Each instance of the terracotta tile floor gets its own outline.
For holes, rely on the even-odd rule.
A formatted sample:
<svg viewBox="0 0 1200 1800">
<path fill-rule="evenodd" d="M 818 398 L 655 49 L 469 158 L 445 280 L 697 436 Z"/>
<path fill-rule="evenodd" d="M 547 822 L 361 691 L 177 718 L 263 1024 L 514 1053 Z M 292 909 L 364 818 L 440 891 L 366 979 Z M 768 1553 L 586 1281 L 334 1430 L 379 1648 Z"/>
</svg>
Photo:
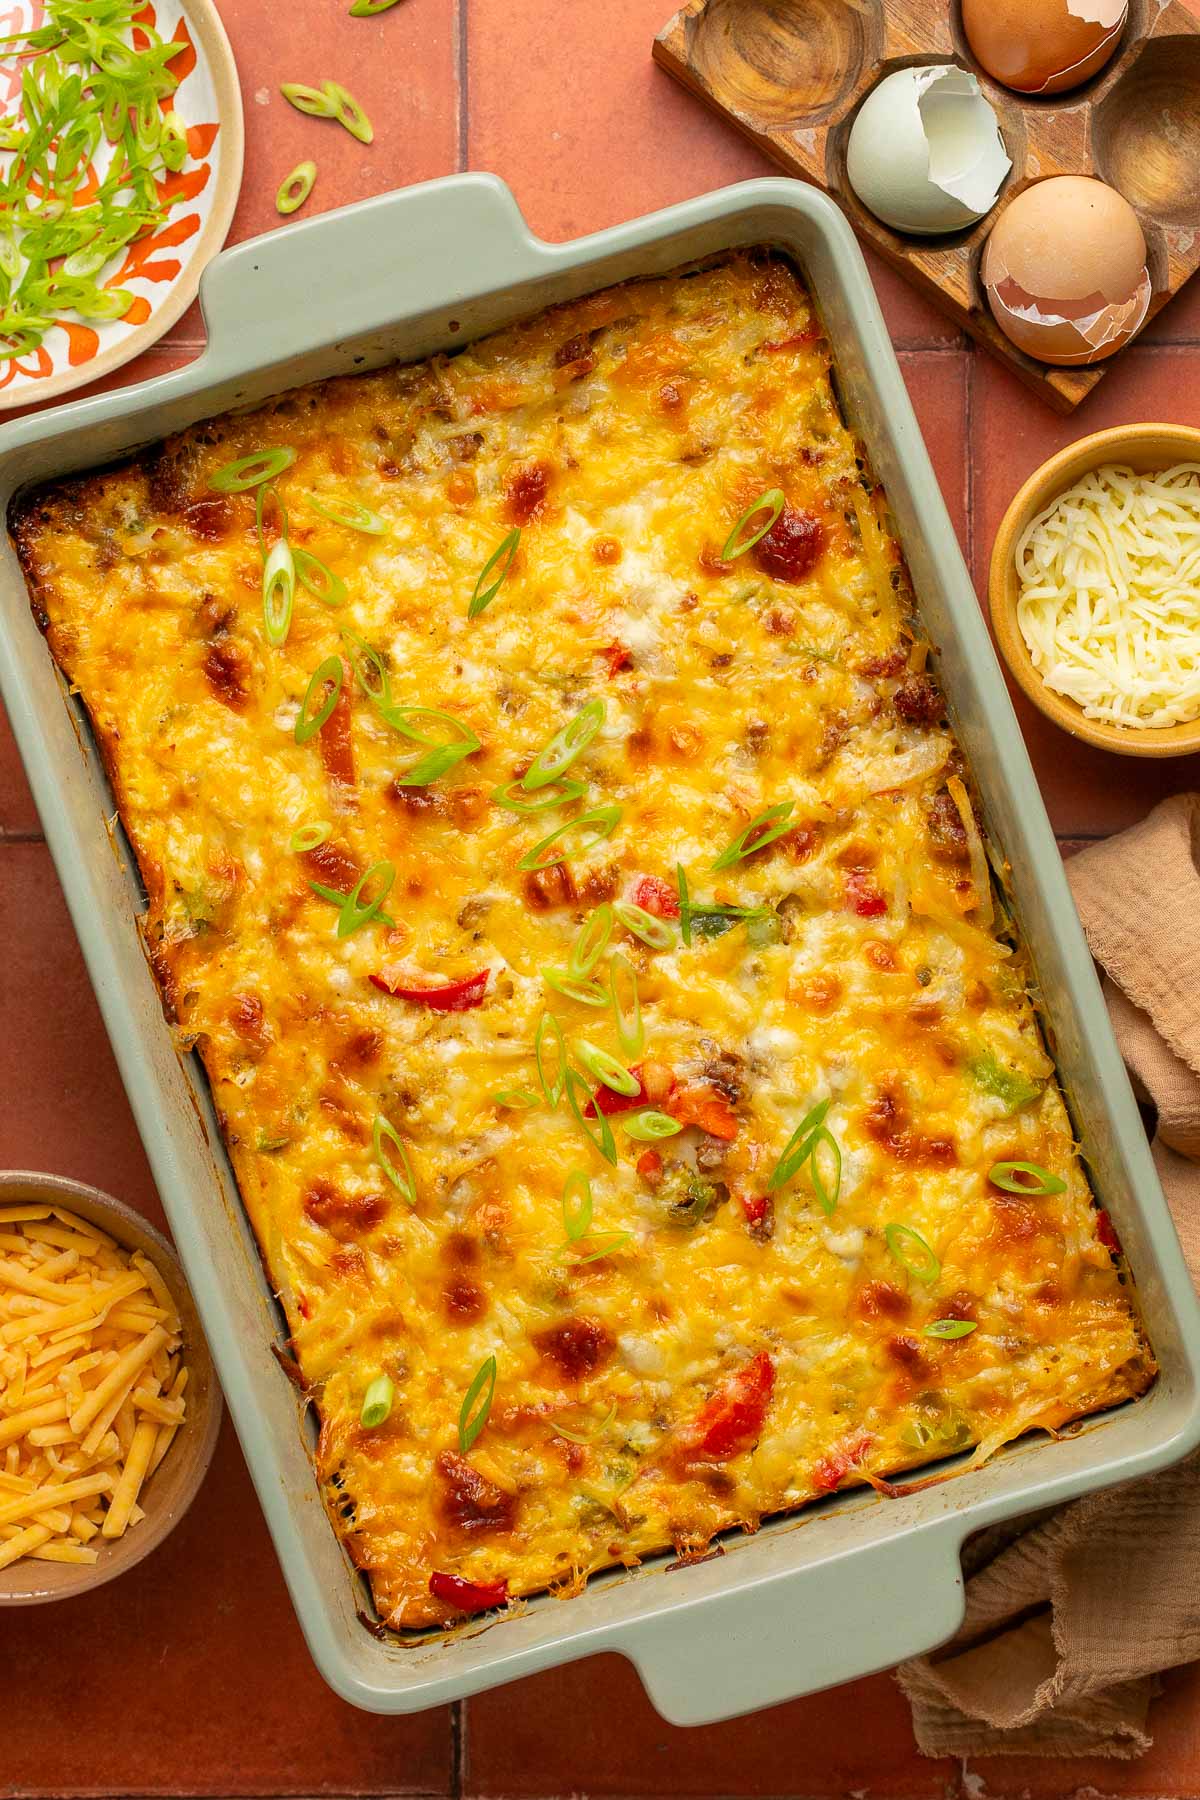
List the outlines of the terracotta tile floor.
<svg viewBox="0 0 1200 1800">
<path fill-rule="evenodd" d="M 0 1616 L 0 1797 L 22 1795 L 710 1795 L 877 1796 L 879 1800 L 1047 1800 L 1200 1796 L 1200 1675 L 1188 1670 L 1168 1679 L 1152 1755 L 1132 1765 L 983 1761 L 967 1769 L 918 1757 L 898 1689 L 881 1676 L 741 1722 L 688 1733 L 665 1726 L 651 1711 L 630 1668 L 614 1657 L 578 1664 L 449 1711 L 389 1722 L 355 1714 L 325 1689 L 309 1664 L 232 1435 L 227 1430 L 212 1475 L 193 1513 L 154 1558 L 93 1601 Z M 303 154 L 321 163 L 314 210 L 464 167 L 492 169 L 509 180 L 535 231 L 566 238 L 768 169 L 758 155 L 651 66 L 648 46 L 670 0 L 610 0 L 601 10 L 565 0 L 406 0 L 381 19 L 350 22 L 334 0 L 293 0 L 288 7 L 219 0 L 242 70 L 247 119 L 246 181 L 234 237 L 270 228 L 276 184 Z M 157 1201 L 7 726 L 0 723 L 0 1163 L 46 1167 L 92 1180 L 157 1213 Z M 1200 418 L 1200 285 L 1172 306 L 1073 422 L 1045 411 L 887 269 L 872 264 L 887 317 L 955 526 L 981 586 L 993 532 L 1008 497 L 1043 456 L 1084 430 L 1135 417 Z M 1200 780 L 1200 765 L 1112 762 L 1079 749 L 1025 708 L 1021 718 L 1057 830 L 1074 841 L 1106 833 L 1139 815 L 1161 794 Z M 378 131 L 370 150 L 287 109 L 276 92 L 280 79 L 342 79 L 365 103 Z M 120 379 L 139 379 L 190 358 L 204 339 L 195 308 L 162 345 Z"/>
</svg>

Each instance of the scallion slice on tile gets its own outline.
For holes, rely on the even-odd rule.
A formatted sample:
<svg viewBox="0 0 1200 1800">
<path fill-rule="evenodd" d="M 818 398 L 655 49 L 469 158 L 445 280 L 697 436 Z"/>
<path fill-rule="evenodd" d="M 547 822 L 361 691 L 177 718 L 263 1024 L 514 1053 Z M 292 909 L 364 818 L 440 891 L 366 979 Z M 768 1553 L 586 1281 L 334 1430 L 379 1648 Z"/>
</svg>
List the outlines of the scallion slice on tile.
<svg viewBox="0 0 1200 1800">
<path fill-rule="evenodd" d="M 313 160 L 300 162 L 283 181 L 277 191 L 275 203 L 277 211 L 282 215 L 287 216 L 297 211 L 310 196 L 317 176 L 317 165 Z"/>
</svg>

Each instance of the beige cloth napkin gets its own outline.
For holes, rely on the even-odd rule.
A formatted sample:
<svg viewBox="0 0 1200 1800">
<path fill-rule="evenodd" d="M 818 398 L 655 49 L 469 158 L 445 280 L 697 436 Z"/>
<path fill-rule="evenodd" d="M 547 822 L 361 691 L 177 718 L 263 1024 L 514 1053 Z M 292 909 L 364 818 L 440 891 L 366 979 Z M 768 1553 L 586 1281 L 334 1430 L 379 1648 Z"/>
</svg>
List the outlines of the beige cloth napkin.
<svg viewBox="0 0 1200 1800">
<path fill-rule="evenodd" d="M 1200 1453 L 1175 1469 L 1074 1503 L 1028 1527 L 982 1535 L 966 1548 L 967 1610 L 963 1629 L 942 1652 L 903 1664 L 897 1674 L 912 1706 L 917 1743 L 927 1755 L 1004 1754 L 1136 1756 L 1148 1748 L 1147 1713 L 1161 1671 L 1200 1657 Z M 1090 947 L 1101 968 L 1115 1032 L 1139 1097 L 1158 1109 L 1153 1153 L 1194 1280 L 1200 1284 L 1200 793 L 1165 800 L 1143 823 L 1069 861 L 1068 875 Z"/>
</svg>

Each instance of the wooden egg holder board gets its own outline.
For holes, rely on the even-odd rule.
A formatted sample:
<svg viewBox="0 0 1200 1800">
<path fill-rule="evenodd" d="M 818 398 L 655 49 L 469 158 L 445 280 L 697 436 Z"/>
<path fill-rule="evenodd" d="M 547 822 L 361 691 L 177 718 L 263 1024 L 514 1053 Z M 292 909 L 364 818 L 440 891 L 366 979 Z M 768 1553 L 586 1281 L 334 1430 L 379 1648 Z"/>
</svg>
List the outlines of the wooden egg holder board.
<svg viewBox="0 0 1200 1800">
<path fill-rule="evenodd" d="M 983 245 L 1002 208 L 1033 181 L 1056 174 L 1096 175 L 1121 191 L 1136 209 L 1146 237 L 1154 292 L 1148 318 L 1161 309 L 1200 265 L 1200 20 L 1175 0 L 1133 0 L 1118 52 L 1096 77 L 1072 93 L 1041 99 L 1015 94 L 992 81 L 971 57 L 962 28 L 959 0 L 689 0 L 655 40 L 655 59 L 795 176 L 814 182 L 839 202 L 859 235 L 1059 411 L 1069 412 L 1092 390 L 1115 359 L 1089 366 L 1056 368 L 1030 359 L 1011 344 L 992 320 L 978 275 Z M 846 143 L 858 105 L 880 80 L 897 68 L 950 61 L 974 72 L 996 112 L 1013 169 L 992 212 L 968 230 L 938 238 L 916 238 L 891 231 L 859 203 L 845 175 Z"/>
</svg>

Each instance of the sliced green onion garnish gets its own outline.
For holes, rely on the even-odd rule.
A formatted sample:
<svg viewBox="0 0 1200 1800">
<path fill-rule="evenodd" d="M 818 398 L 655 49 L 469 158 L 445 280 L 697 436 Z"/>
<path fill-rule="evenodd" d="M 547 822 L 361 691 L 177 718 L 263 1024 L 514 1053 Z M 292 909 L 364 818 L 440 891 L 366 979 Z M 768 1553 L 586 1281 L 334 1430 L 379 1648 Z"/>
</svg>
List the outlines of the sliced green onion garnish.
<svg viewBox="0 0 1200 1800">
<path fill-rule="evenodd" d="M 354 137 L 363 144 L 370 144 L 373 140 L 373 127 L 363 108 L 342 85 L 331 81 L 325 81 L 322 85 L 324 92 L 334 104 L 333 116 Z"/>
<path fill-rule="evenodd" d="M 627 1056 L 633 1057 L 642 1053 L 645 1038 L 636 971 L 622 954 L 614 952 L 609 961 L 610 987 L 619 1045 Z M 622 988 L 628 988 L 629 1000 L 623 998 Z"/>
<path fill-rule="evenodd" d="M 294 213 L 310 196 L 317 174 L 317 165 L 310 160 L 299 163 L 281 184 L 277 192 L 275 203 L 277 211 L 284 216 Z"/>
<path fill-rule="evenodd" d="M 767 1193 L 772 1193 L 793 1179 L 811 1155 L 817 1133 L 821 1128 L 832 1101 L 826 1100 L 813 1107 L 792 1134 L 767 1183 Z"/>
<path fill-rule="evenodd" d="M 496 1105 L 509 1110 L 529 1110 L 537 1107 L 539 1103 L 537 1095 L 527 1089 L 501 1089 L 493 1092 L 491 1098 Z"/>
<path fill-rule="evenodd" d="M 342 626 L 340 632 L 357 679 L 365 695 L 382 711 L 392 706 L 390 677 L 382 655 L 349 627 Z"/>
<path fill-rule="evenodd" d="M 1037 1164 L 1030 1162 L 1011 1161 L 998 1163 L 990 1169 L 988 1179 L 993 1185 L 1008 1193 L 1042 1197 L 1065 1192 L 1067 1184 L 1063 1179 Z"/>
<path fill-rule="evenodd" d="M 548 1106 L 553 1110 L 557 1108 L 564 1090 L 567 1061 L 564 1037 L 560 1023 L 554 1015 L 546 1011 L 542 1016 L 536 1030 L 534 1042 L 535 1058 L 539 1080 Z M 557 1045 L 557 1069 L 552 1083 L 546 1070 L 545 1039 L 548 1031 Z"/>
<path fill-rule="evenodd" d="M 310 491 L 304 496 L 311 508 L 327 520 L 340 526 L 370 535 L 383 535 L 387 530 L 387 522 L 381 515 L 356 502 L 345 500 L 335 496 L 329 498 Z"/>
<path fill-rule="evenodd" d="M 610 1233 L 590 1240 L 591 1248 L 573 1259 L 576 1266 L 582 1266 L 607 1257 L 626 1245 L 632 1239 L 633 1233 L 627 1230 Z"/>
<path fill-rule="evenodd" d="M 613 911 L 617 921 L 634 936 L 651 948 L 661 950 L 672 948 L 675 941 L 674 931 L 667 922 L 632 902 L 619 901 L 613 903 Z"/>
<path fill-rule="evenodd" d="M 786 502 L 783 492 L 776 488 L 764 492 L 742 515 L 734 526 L 721 552 L 721 560 L 730 561 L 742 556 L 754 547 L 771 529 L 782 512 Z M 765 522 L 751 533 L 744 535 L 752 520 L 763 510 L 767 515 Z"/>
<path fill-rule="evenodd" d="M 271 481 L 294 463 L 297 451 L 289 447 L 277 447 L 246 455 L 222 466 L 209 478 L 209 488 L 221 492 L 241 492 Z"/>
<path fill-rule="evenodd" d="M 831 1216 L 836 1208 L 840 1193 L 842 1174 L 842 1154 L 839 1144 L 833 1135 L 824 1125 L 820 1125 L 815 1133 L 809 1155 L 810 1176 L 818 1203 L 827 1216 Z M 833 1181 L 828 1187 L 820 1169 L 820 1153 L 823 1148 L 829 1149 L 834 1161 Z"/>
<path fill-rule="evenodd" d="M 572 1169 L 567 1175 L 562 1194 L 562 1213 L 567 1242 L 576 1242 L 586 1234 L 590 1228 L 593 1214 L 593 1199 L 589 1178 L 584 1170 Z"/>
<path fill-rule="evenodd" d="M 383 1424 L 391 1412 L 395 1395 L 394 1382 L 384 1373 L 375 1378 L 367 1388 L 360 1413 L 360 1424 L 367 1429 L 373 1429 Z"/>
<path fill-rule="evenodd" d="M 442 745 L 430 750 L 416 762 L 399 773 L 398 779 L 404 786 L 425 786 L 440 778 L 471 754 L 473 749 L 479 746 L 465 743 Z"/>
<path fill-rule="evenodd" d="M 521 527 L 514 527 L 504 538 L 486 561 L 477 578 L 468 607 L 468 618 L 472 619 L 480 615 L 495 597 L 510 571 L 517 551 L 521 535 Z M 499 571 L 488 586 L 488 579 L 497 568 Z"/>
<path fill-rule="evenodd" d="M 373 1123 L 372 1144 L 374 1157 L 386 1177 L 397 1189 L 410 1207 L 417 1204 L 416 1182 L 408 1152 L 399 1134 L 383 1114 L 378 1113 Z M 389 1155 L 389 1148 L 395 1155 L 395 1162 Z"/>
<path fill-rule="evenodd" d="M 544 967 L 539 972 L 548 985 L 556 992 L 577 1003 L 595 1008 L 601 1008 L 609 1005 L 610 991 L 596 978 L 577 979 L 571 976 L 567 970 Z"/>
<path fill-rule="evenodd" d="M 282 84 L 280 90 L 283 97 L 295 108 L 306 115 L 323 118 L 333 118 L 336 113 L 336 102 L 327 92 L 303 83 L 291 82 Z"/>
<path fill-rule="evenodd" d="M 640 1091 L 640 1083 L 635 1075 L 608 1052 L 586 1040 L 578 1039 L 574 1046 L 576 1057 L 584 1069 L 595 1079 L 616 1093 L 630 1097 L 637 1095 Z"/>
<path fill-rule="evenodd" d="M 588 1446 L 603 1434 L 616 1417 L 617 1406 L 614 1400 L 603 1418 L 595 1424 L 591 1432 L 584 1432 L 564 1425 L 556 1419 L 551 1422 L 554 1434 L 578 1445 Z"/>
<path fill-rule="evenodd" d="M 574 942 L 568 964 L 568 974 L 576 978 L 583 978 L 589 975 L 606 948 L 613 928 L 613 907 L 606 903 L 597 907 L 582 926 Z"/>
<path fill-rule="evenodd" d="M 885 1227 L 885 1240 L 889 1251 L 900 1266 L 916 1279 L 930 1285 L 940 1277 L 941 1264 L 931 1247 L 922 1235 L 906 1224 L 894 1223 Z M 915 1245 L 915 1255 L 910 1247 Z"/>
<path fill-rule="evenodd" d="M 353 0 L 353 4 L 349 8 L 349 15 L 353 17 L 371 17 L 388 10 L 397 3 L 397 0 Z"/>
<path fill-rule="evenodd" d="M 924 1328 L 923 1335 L 929 1338 L 948 1340 L 962 1339 L 974 1332 L 977 1328 L 977 1322 L 946 1318 L 933 1321 Z"/>
<path fill-rule="evenodd" d="M 313 597 L 332 609 L 340 607 L 347 599 L 346 583 L 320 559 L 303 548 L 292 547 L 296 578 Z"/>
<path fill-rule="evenodd" d="M 184 122 L 178 113 L 173 110 L 165 115 L 162 122 L 162 133 L 159 146 L 159 151 L 167 168 L 172 172 L 177 172 L 182 168 L 188 153 L 187 131 Z"/>
<path fill-rule="evenodd" d="M 497 1377 L 497 1360 L 494 1354 L 484 1360 L 469 1386 L 461 1406 L 458 1423 L 458 1439 L 460 1451 L 464 1454 L 470 1450 L 486 1424 L 491 1408 Z"/>
<path fill-rule="evenodd" d="M 653 1142 L 677 1135 L 683 1128 L 679 1122 L 662 1112 L 654 1109 L 648 1109 L 631 1113 L 622 1118 L 622 1126 L 629 1136 L 638 1141 Z"/>
<path fill-rule="evenodd" d="M 281 539 L 272 547 L 264 565 L 262 580 L 262 592 L 264 631 L 269 643 L 276 647 L 282 646 L 289 634 L 294 603 L 295 571 L 291 549 L 287 539 Z"/>
<path fill-rule="evenodd" d="M 711 865 L 712 872 L 717 872 L 764 848 L 785 834 L 794 805 L 792 800 L 775 805 L 756 816 L 745 829 Z"/>
<path fill-rule="evenodd" d="M 522 780 L 522 786 L 528 791 L 535 791 L 558 779 L 594 740 L 604 723 L 606 708 L 604 699 L 596 699 L 587 703 L 571 721 L 552 737 L 537 755 Z"/>
<path fill-rule="evenodd" d="M 289 852 L 293 854 L 302 854 L 316 848 L 328 840 L 332 833 L 332 824 L 327 821 L 322 820 L 311 822 L 300 827 L 292 834 L 288 846 Z"/>
<path fill-rule="evenodd" d="M 491 798 L 495 804 L 522 815 L 529 815 L 567 804 L 580 797 L 587 791 L 583 782 L 565 780 L 551 787 L 540 790 L 536 797 L 530 797 L 524 793 L 522 781 L 516 780 L 492 790 Z"/>
<path fill-rule="evenodd" d="M 342 689 L 343 665 L 339 656 L 330 656 L 319 665 L 310 679 L 295 727 L 295 742 L 303 745 L 313 737 L 330 717 L 336 705 Z M 329 687 L 315 713 L 310 710 L 316 695 Z"/>
<path fill-rule="evenodd" d="M 691 911 L 687 878 L 682 864 L 677 864 L 677 877 L 682 943 L 686 946 L 691 946 Z"/>
<path fill-rule="evenodd" d="M 337 928 L 337 937 L 343 939 L 376 917 L 395 880 L 396 871 L 393 862 L 381 860 L 367 870 L 344 900 Z M 373 899 L 364 905 L 361 898 L 364 888 L 377 877 L 379 881 L 379 890 Z"/>
<path fill-rule="evenodd" d="M 546 855 L 563 837 L 582 831 L 590 833 L 570 854 L 577 855 L 610 836 L 620 821 L 623 810 L 619 805 L 604 805 L 585 811 L 541 840 L 519 861 L 518 868 L 525 871 L 536 871 L 568 859 L 568 852 L 560 847 L 554 855 Z"/>
<path fill-rule="evenodd" d="M 598 1153 L 615 1167 L 617 1162 L 615 1142 L 608 1120 L 598 1107 L 593 1106 L 594 1117 L 590 1120 L 584 1116 L 583 1105 L 594 1101 L 585 1079 L 575 1070 L 568 1067 L 565 1072 L 566 1095 L 571 1110 L 585 1135 Z"/>
</svg>

